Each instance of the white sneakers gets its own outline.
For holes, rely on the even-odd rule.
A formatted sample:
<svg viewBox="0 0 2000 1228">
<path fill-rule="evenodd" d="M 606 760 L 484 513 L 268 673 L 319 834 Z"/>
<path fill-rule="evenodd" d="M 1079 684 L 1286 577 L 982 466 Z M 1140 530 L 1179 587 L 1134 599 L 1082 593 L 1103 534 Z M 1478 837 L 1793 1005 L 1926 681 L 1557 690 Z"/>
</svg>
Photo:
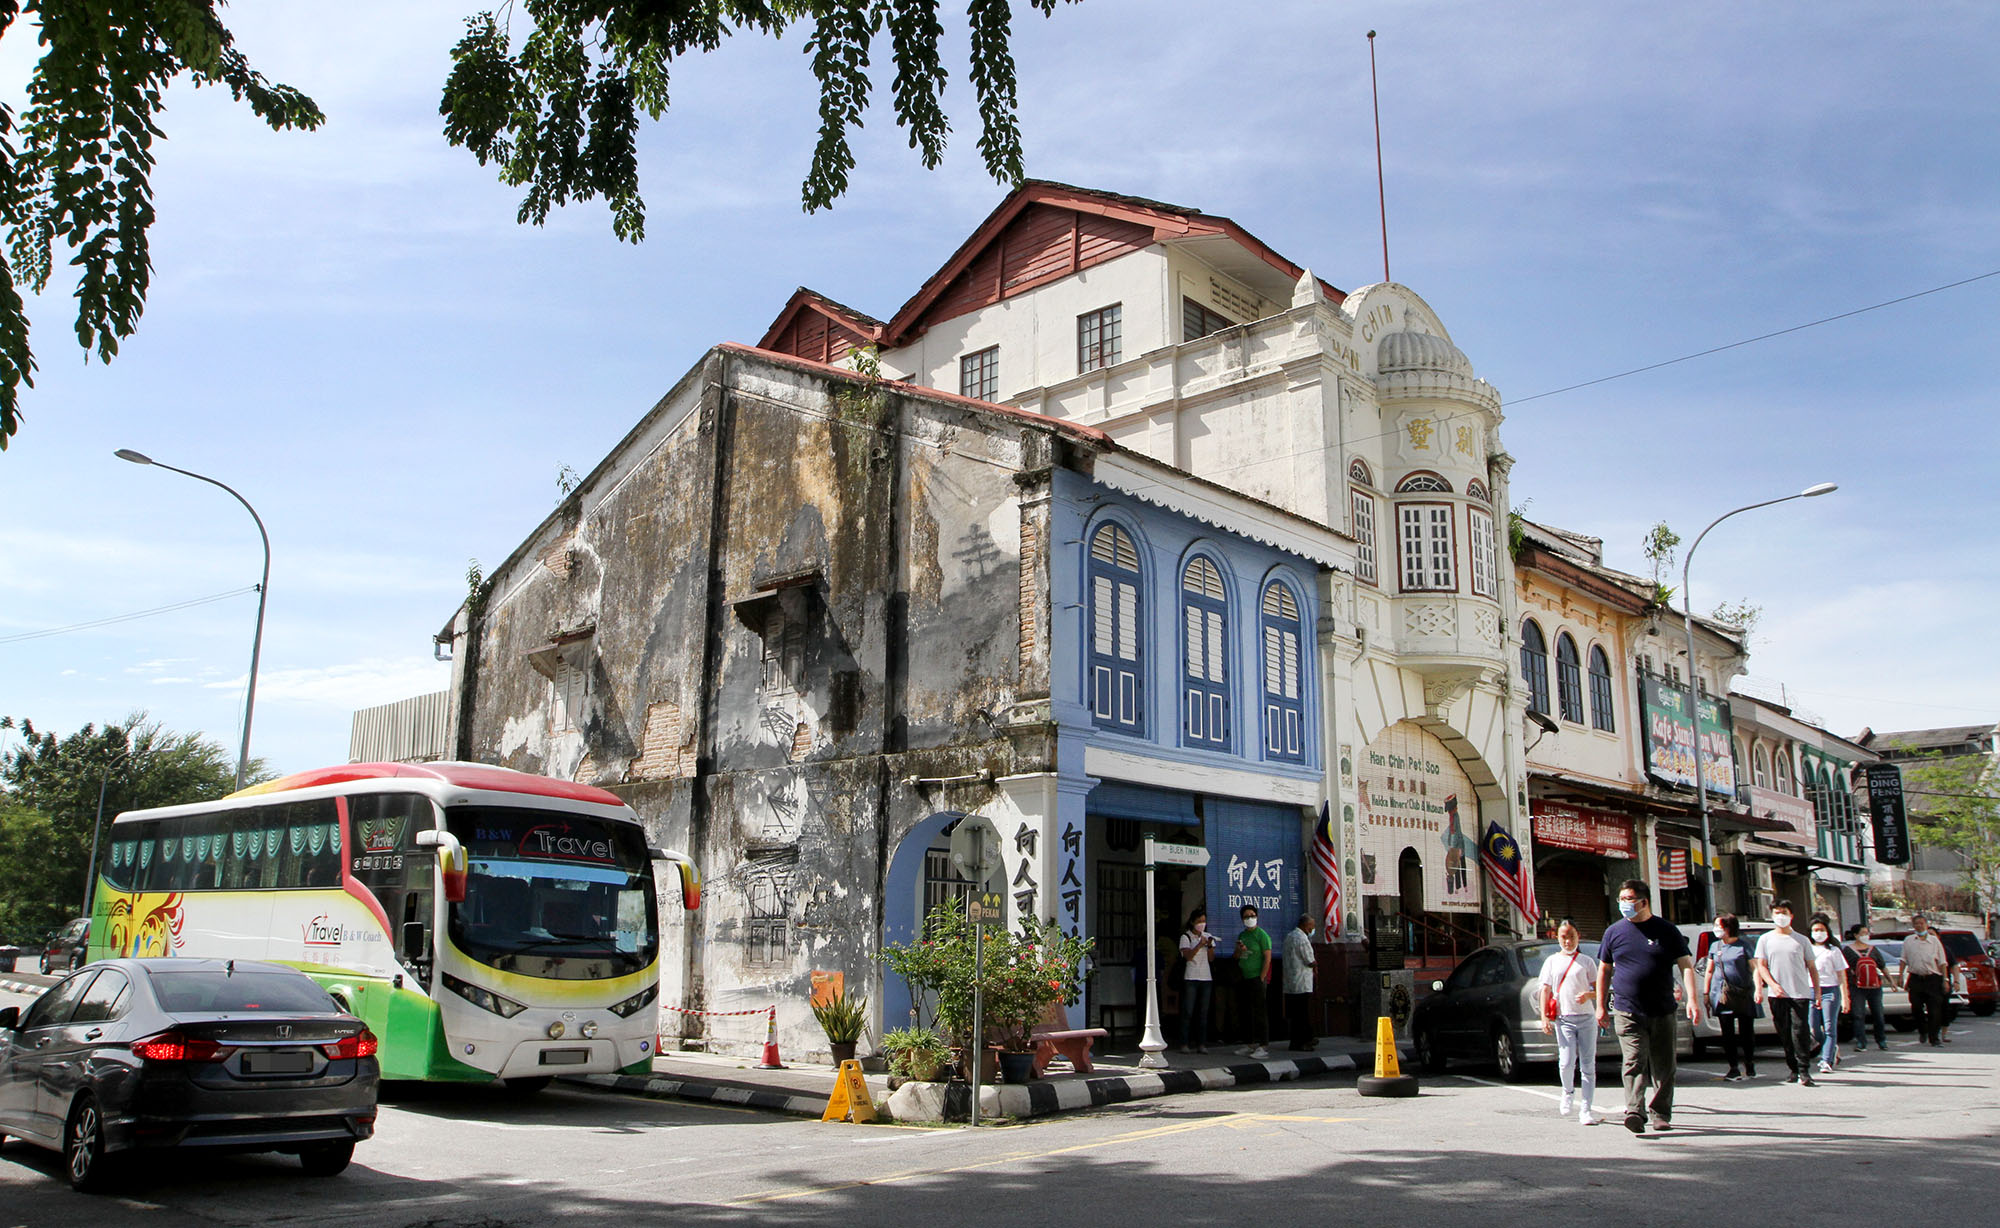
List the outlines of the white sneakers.
<svg viewBox="0 0 2000 1228">
<path fill-rule="evenodd" d="M 1822 1074 L 1829 1074 L 1833 1072 L 1833 1066 L 1824 1060 L 1818 1063 L 1818 1072 Z"/>
<path fill-rule="evenodd" d="M 1570 1115 L 1574 1108 L 1573 1095 L 1566 1093 L 1562 1097 L 1560 1102 L 1559 1115 L 1564 1116 Z"/>
<path fill-rule="evenodd" d="M 1567 1093 L 1561 1098 L 1558 1115 L 1568 1117 L 1574 1111 L 1579 1122 L 1584 1125 L 1595 1125 L 1598 1121 L 1589 1102 L 1585 1101 L 1580 1102 L 1571 1094 Z"/>
<path fill-rule="evenodd" d="M 1578 1110 L 1578 1120 L 1580 1124 L 1587 1126 L 1598 1124 L 1598 1119 L 1594 1114 L 1590 1105 L 1586 1104 Z"/>
<path fill-rule="evenodd" d="M 1260 1046 L 1248 1052 L 1248 1056 L 1255 1060 L 1262 1060 L 1266 1059 L 1270 1056 L 1267 1048 Z"/>
</svg>

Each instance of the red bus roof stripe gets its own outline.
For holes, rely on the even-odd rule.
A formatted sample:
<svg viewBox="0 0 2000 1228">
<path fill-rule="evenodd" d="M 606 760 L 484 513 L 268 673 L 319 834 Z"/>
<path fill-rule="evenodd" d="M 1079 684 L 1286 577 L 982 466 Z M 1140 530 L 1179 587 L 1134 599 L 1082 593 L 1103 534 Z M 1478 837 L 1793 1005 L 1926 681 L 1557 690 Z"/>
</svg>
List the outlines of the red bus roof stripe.
<svg viewBox="0 0 2000 1228">
<path fill-rule="evenodd" d="M 359 781 L 396 778 L 433 780 L 462 788 L 515 793 L 623 807 L 625 802 L 615 794 L 595 786 L 529 774 L 497 766 L 454 762 L 423 764 L 375 763 L 347 764 L 298 772 L 231 794 L 239 798 Z"/>
</svg>

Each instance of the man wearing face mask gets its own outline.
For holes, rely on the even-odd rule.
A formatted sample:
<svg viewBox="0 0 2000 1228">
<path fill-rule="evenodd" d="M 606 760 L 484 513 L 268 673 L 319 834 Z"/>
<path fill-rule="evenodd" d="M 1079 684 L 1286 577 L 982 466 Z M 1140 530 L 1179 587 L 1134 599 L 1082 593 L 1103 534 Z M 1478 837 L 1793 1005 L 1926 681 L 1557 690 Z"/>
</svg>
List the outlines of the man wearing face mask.
<svg viewBox="0 0 2000 1228">
<path fill-rule="evenodd" d="M 1931 931 L 1927 916 L 1917 912 L 1912 919 L 1912 931 L 1903 941 L 1901 966 L 1913 1016 L 1922 1043 L 1940 1047 L 1948 981 L 1952 970 L 1940 939 Z"/>
<path fill-rule="evenodd" d="M 1235 956 L 1238 970 L 1242 978 L 1239 1001 L 1247 1046 L 1242 1051 L 1255 1060 L 1268 1059 L 1269 1019 L 1267 994 L 1271 975 L 1273 939 L 1259 927 L 1257 908 L 1245 904 L 1240 912 L 1242 929 L 1238 937 Z"/>
<path fill-rule="evenodd" d="M 1809 1024 L 1811 1007 L 1820 994 L 1816 963 L 1806 940 L 1793 929 L 1792 905 L 1781 901 L 1772 908 L 1775 928 L 1758 939 L 1752 966 L 1757 983 L 1756 1001 L 1769 1004 L 1790 1074 L 1786 1081 L 1814 1087 L 1810 1064 L 1813 1045 Z"/>
<path fill-rule="evenodd" d="M 1699 1024 L 1701 1008 L 1691 952 L 1678 928 L 1651 912 L 1649 883 L 1635 879 L 1622 883 L 1617 896 L 1622 919 L 1609 926 L 1601 940 L 1596 985 L 1598 1023 L 1602 1027 L 1613 1014 L 1621 1052 L 1626 1099 L 1625 1126 L 1635 1134 L 1644 1134 L 1649 1118 L 1654 1131 L 1670 1130 L 1677 1068 L 1674 979 L 1677 969 L 1682 979 L 1686 1014 L 1691 1024 Z"/>
</svg>

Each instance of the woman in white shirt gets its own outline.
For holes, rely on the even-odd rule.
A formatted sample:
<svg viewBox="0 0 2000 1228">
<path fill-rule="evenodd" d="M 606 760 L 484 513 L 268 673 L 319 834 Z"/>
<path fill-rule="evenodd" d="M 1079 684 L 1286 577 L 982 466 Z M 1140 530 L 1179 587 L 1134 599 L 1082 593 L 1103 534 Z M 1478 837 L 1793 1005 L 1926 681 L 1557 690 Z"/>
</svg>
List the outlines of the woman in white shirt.
<svg viewBox="0 0 2000 1228">
<path fill-rule="evenodd" d="M 1812 1023 L 1821 1048 L 1821 1056 L 1818 1069 L 1821 1074 L 1831 1073 L 1839 1059 L 1837 1031 L 1840 1015 L 1851 1010 L 1847 956 L 1834 939 L 1833 924 L 1825 914 L 1815 914 L 1811 920 L 1812 957 L 1816 974 L 1818 995 L 1812 1009 Z"/>
<path fill-rule="evenodd" d="M 1189 914 L 1187 928 L 1177 944 L 1185 965 L 1180 1001 L 1181 1029 L 1181 1052 L 1204 1053 L 1208 1018 L 1213 986 L 1211 955 L 1217 940 L 1209 933 L 1205 909 L 1198 907 Z"/>
<path fill-rule="evenodd" d="M 1559 1112 L 1567 1117 L 1576 1103 L 1578 1119 L 1584 1125 L 1596 1124 L 1592 1106 L 1596 1084 L 1598 1024 L 1596 1019 L 1595 988 L 1598 960 L 1580 950 L 1580 934 L 1573 922 L 1564 918 L 1556 932 L 1561 949 L 1545 958 L 1540 974 L 1535 1007 L 1543 1015 L 1542 1031 L 1557 1035 L 1559 1059 L 1558 1066 L 1563 1092 Z M 1552 997 L 1556 1005 L 1556 1018 L 1550 1021 L 1545 1005 Z M 1572 1088 L 1581 1081 L 1581 1101 L 1573 1101 Z"/>
</svg>

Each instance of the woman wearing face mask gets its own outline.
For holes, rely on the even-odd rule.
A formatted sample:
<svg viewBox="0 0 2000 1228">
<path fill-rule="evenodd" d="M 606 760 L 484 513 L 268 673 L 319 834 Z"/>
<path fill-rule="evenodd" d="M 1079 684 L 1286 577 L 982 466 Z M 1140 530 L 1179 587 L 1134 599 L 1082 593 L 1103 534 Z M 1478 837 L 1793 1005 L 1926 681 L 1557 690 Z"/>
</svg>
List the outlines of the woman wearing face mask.
<svg viewBox="0 0 2000 1228">
<path fill-rule="evenodd" d="M 1887 958 L 1871 943 L 1868 925 L 1855 926 L 1845 951 L 1850 967 L 1850 996 L 1853 1002 L 1855 1052 L 1859 1053 L 1866 1048 L 1866 1035 L 1871 1022 L 1877 1049 L 1886 1049 L 1883 1007 L 1883 990 Z"/>
<path fill-rule="evenodd" d="M 1754 1046 L 1754 1021 L 1762 1015 L 1762 1009 L 1755 999 L 1750 950 L 1740 939 L 1740 922 L 1734 914 L 1724 913 L 1717 916 L 1707 960 L 1704 991 L 1717 1020 L 1728 1069 L 1723 1079 L 1731 1081 L 1755 1077 Z"/>
<path fill-rule="evenodd" d="M 1578 1120 L 1585 1125 L 1596 1124 L 1593 1107 L 1596 1079 L 1598 1032 L 1595 1003 L 1596 959 L 1580 951 L 1580 933 L 1572 921 L 1564 918 L 1555 931 L 1561 949 L 1547 956 L 1540 970 L 1536 1003 L 1543 1016 L 1542 1032 L 1555 1034 L 1558 1041 L 1558 1071 L 1563 1093 L 1559 1112 L 1566 1117 L 1576 1105 Z M 1552 996 L 1557 1007 L 1553 1020 L 1543 1006 Z M 1580 1081 L 1580 1101 L 1571 1093 Z"/>
<path fill-rule="evenodd" d="M 1849 971 L 1845 954 L 1834 940 L 1832 923 L 1825 914 L 1815 914 L 1811 920 L 1812 957 L 1817 971 L 1818 995 L 1812 1009 L 1812 1025 L 1821 1051 L 1819 1074 L 1831 1073 L 1839 1059 L 1837 1031 L 1839 1016 L 1849 1010 Z"/>
<path fill-rule="evenodd" d="M 1179 950 L 1186 963 L 1180 1002 L 1182 1052 L 1204 1053 L 1208 1018 L 1212 998 L 1213 980 L 1211 958 L 1216 939 L 1209 933 L 1205 908 L 1197 907 L 1189 915 L 1186 929 L 1179 941 Z"/>
</svg>

